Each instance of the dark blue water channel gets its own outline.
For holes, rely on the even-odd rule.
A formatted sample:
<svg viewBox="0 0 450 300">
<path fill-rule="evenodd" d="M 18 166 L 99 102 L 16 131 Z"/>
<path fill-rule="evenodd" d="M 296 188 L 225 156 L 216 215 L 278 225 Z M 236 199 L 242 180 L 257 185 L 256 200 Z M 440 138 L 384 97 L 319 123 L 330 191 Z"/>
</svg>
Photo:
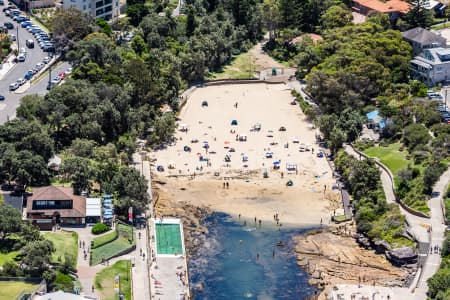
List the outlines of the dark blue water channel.
<svg viewBox="0 0 450 300">
<path fill-rule="evenodd" d="M 254 220 L 245 220 L 248 225 L 244 226 L 243 221 L 222 213 L 214 213 L 206 222 L 209 229 L 209 233 L 203 246 L 189 262 L 189 269 L 190 283 L 193 290 L 193 299 L 199 300 L 242 299 L 256 299 L 260 300 L 279 299 L 287 299 L 292 300 L 303 299 L 314 294 L 316 289 L 308 284 L 308 275 L 297 266 L 293 247 L 292 236 L 304 233 L 311 228 L 284 228 L 280 230 L 273 224 L 264 224 L 260 227 L 255 225 Z M 283 241 L 284 247 L 275 246 L 279 241 Z"/>
</svg>

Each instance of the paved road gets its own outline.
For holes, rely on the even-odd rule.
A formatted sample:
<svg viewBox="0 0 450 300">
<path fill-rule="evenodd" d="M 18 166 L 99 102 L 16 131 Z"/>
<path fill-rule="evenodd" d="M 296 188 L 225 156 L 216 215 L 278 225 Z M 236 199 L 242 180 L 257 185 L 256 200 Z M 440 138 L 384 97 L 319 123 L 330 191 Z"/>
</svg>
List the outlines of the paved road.
<svg viewBox="0 0 450 300">
<path fill-rule="evenodd" d="M 5 94 L 6 100 L 0 103 L 0 124 L 5 123 L 9 119 L 15 118 L 16 114 L 16 110 L 20 103 L 21 98 L 27 95 L 35 94 L 44 95 L 48 92 L 46 88 L 48 83 L 48 72 L 46 72 L 44 76 L 40 77 L 37 81 L 34 81 L 28 89 L 23 93 L 19 94 L 11 92 L 6 92 Z M 52 77 L 55 77 L 58 73 L 67 69 L 70 65 L 66 62 L 58 65 L 52 70 Z M 7 85 L 5 91 L 8 91 L 9 80 L 7 83 L 4 83 L 5 79 L 0 80 L 0 91 L 4 91 L 3 84 Z M 9 77 L 15 69 L 14 69 L 6 76 Z"/>
<path fill-rule="evenodd" d="M 16 28 L 8 32 L 17 35 L 17 27 L 19 33 L 18 35 L 19 47 L 25 47 L 27 51 L 27 57 L 25 62 L 17 63 L 0 81 L 0 93 L 6 97 L 5 101 L 0 102 L 0 124 L 6 122 L 8 118 L 14 118 L 16 109 L 19 105 L 21 98 L 26 95 L 36 93 L 45 95 L 47 83 L 42 80 L 25 92 L 21 94 L 17 94 L 13 92 L 9 92 L 9 84 L 24 76 L 27 71 L 43 60 L 47 53 L 43 52 L 37 44 L 34 49 L 26 48 L 25 41 L 33 38 L 32 34 L 28 32 L 17 23 L 0 11 L 0 26 L 5 22 L 12 22 Z M 69 66 L 66 64 L 57 70 L 59 71 L 64 70 Z"/>
</svg>

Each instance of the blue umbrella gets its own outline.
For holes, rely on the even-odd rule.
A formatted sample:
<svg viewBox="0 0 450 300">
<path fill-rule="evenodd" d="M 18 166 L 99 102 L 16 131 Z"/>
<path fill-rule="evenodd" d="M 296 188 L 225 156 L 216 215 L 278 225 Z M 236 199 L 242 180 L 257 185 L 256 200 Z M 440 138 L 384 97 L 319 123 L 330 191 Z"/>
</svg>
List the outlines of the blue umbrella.
<svg viewBox="0 0 450 300">
<path fill-rule="evenodd" d="M 278 161 L 273 162 L 274 165 L 279 165 L 281 163 Z"/>
</svg>

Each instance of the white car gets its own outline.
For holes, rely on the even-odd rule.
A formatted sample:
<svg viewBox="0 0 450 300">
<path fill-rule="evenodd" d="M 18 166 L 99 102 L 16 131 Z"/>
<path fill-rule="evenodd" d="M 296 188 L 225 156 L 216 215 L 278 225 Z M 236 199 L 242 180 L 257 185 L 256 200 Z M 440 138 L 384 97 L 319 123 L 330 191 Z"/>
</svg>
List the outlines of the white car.
<svg viewBox="0 0 450 300">
<path fill-rule="evenodd" d="M 26 83 L 26 80 L 24 78 L 20 78 L 16 81 L 17 83 L 17 84 L 21 85 L 20 86 Z"/>
<path fill-rule="evenodd" d="M 36 69 L 37 67 L 40 71 L 44 66 L 44 64 L 42 63 L 37 63 L 36 65 Z"/>
<path fill-rule="evenodd" d="M 45 58 L 44 56 L 43 63 L 45 63 L 46 64 L 50 62 L 51 58 L 47 56 Z"/>
<path fill-rule="evenodd" d="M 72 67 L 68 67 L 65 71 L 65 74 L 66 76 L 71 74 L 72 72 Z"/>
<path fill-rule="evenodd" d="M 17 90 L 15 89 L 19 88 L 19 84 L 16 82 L 12 83 L 9 85 L 9 90 L 12 91 Z"/>
<path fill-rule="evenodd" d="M 56 85 L 56 84 L 60 83 L 61 79 L 58 77 L 56 77 L 52 79 L 51 82 L 51 83 Z"/>
<path fill-rule="evenodd" d="M 17 57 L 18 61 L 20 62 L 24 62 L 26 58 L 24 54 L 19 54 Z"/>
</svg>

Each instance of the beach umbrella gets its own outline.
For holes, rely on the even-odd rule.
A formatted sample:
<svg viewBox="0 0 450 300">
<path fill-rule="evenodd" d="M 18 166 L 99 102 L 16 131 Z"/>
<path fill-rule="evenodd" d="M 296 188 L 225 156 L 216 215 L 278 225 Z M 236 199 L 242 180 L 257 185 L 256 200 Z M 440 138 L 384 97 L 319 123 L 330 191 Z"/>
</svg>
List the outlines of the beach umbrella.
<svg viewBox="0 0 450 300">
<path fill-rule="evenodd" d="M 225 141 L 224 144 L 230 144 L 230 142 L 229 141 Z"/>
<path fill-rule="evenodd" d="M 231 123 L 231 125 L 238 125 L 238 124 L 237 120 L 232 120 Z"/>
<path fill-rule="evenodd" d="M 278 161 L 274 161 L 273 164 L 276 165 L 280 165 L 280 162 Z"/>
</svg>

